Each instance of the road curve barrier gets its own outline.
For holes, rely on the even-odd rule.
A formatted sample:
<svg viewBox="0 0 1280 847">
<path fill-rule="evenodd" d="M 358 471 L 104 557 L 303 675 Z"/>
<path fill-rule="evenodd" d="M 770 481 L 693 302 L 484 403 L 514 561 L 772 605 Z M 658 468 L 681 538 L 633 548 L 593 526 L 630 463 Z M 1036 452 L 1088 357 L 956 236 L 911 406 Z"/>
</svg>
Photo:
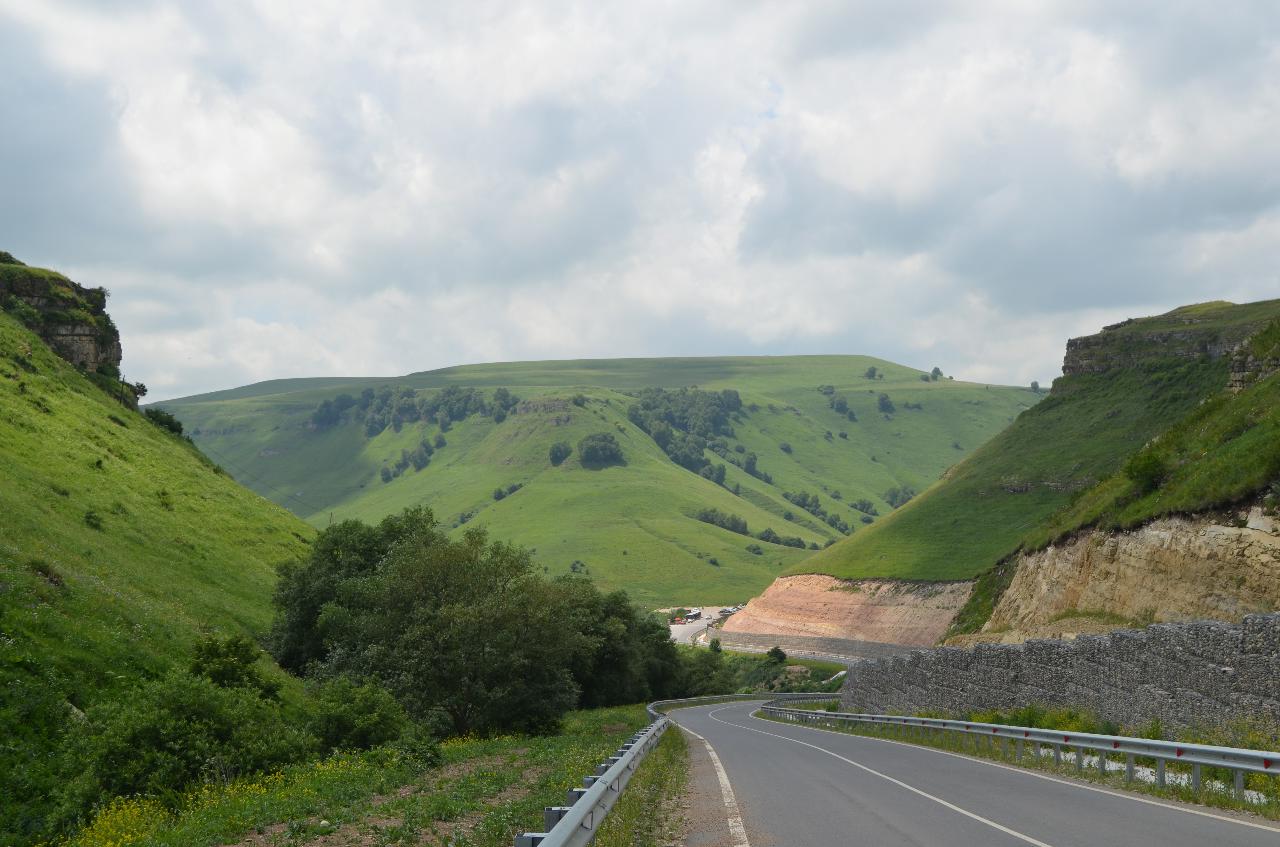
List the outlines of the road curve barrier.
<svg viewBox="0 0 1280 847">
<path fill-rule="evenodd" d="M 728 695 L 656 701 L 646 707 L 652 722 L 621 746 L 617 753 L 598 766 L 595 774 L 583 777 L 583 787 L 568 789 L 565 806 L 544 807 L 545 832 L 527 832 L 515 836 L 514 847 L 583 847 L 593 840 L 607 814 L 620 797 L 623 790 L 644 758 L 656 745 L 671 723 L 664 713 L 666 709 L 712 703 L 745 700 L 767 700 L 771 703 L 815 700 L 832 700 L 834 695 L 771 695 Z"/>
<path fill-rule="evenodd" d="M 974 752 L 980 752 L 984 744 L 991 753 L 998 749 L 1007 757 L 1012 746 L 1014 759 L 1020 762 L 1025 754 L 1037 760 L 1050 755 L 1057 766 L 1062 763 L 1064 749 L 1073 752 L 1077 771 L 1085 770 L 1086 751 L 1093 754 L 1092 767 L 1105 776 L 1112 772 L 1111 757 L 1124 756 L 1123 762 L 1114 763 L 1123 767 L 1126 783 L 1135 779 L 1135 757 L 1155 760 L 1155 784 L 1163 788 L 1167 785 L 1166 764 L 1173 763 L 1191 766 L 1190 786 L 1197 795 L 1202 789 L 1202 771 L 1204 767 L 1225 768 L 1231 772 L 1234 792 L 1238 800 L 1247 801 L 1243 778 L 1246 772 L 1280 776 L 1280 752 L 1247 749 L 966 721 L 904 716 L 814 711 L 790 708 L 777 699 L 763 705 L 760 711 L 788 722 L 833 728 L 840 724 L 885 725 L 904 740 L 923 740 L 946 733 L 958 733 L 972 738 Z"/>
</svg>

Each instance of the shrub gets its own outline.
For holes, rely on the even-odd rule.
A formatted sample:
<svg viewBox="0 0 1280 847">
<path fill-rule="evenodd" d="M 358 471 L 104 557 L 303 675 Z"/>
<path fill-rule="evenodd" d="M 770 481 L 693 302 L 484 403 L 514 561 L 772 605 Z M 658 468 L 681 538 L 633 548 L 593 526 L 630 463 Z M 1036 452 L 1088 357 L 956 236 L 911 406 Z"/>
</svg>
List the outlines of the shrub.
<svg viewBox="0 0 1280 847">
<path fill-rule="evenodd" d="M 746 520 L 737 515 L 722 512 L 714 508 L 706 508 L 696 513 L 696 518 L 700 521 L 720 527 L 736 533 L 745 535 L 749 533 L 748 525 Z"/>
<path fill-rule="evenodd" d="M 878 369 L 874 366 L 870 366 L 872 367 L 868 367 L 864 373 L 865 378 L 873 380 L 877 378 L 878 374 Z"/>
<path fill-rule="evenodd" d="M 243 635 L 234 635 L 224 639 L 206 637 L 196 645 L 189 671 L 194 675 L 203 677 L 224 688 L 248 688 L 271 700 L 277 697 L 281 686 L 278 681 L 264 677 L 255 665 L 261 652 L 255 644 Z"/>
<path fill-rule="evenodd" d="M 787 655 L 779 646 L 775 645 L 766 654 L 770 660 L 776 663 L 784 663 L 787 659 Z"/>
<path fill-rule="evenodd" d="M 84 518 L 84 523 L 92 529 L 100 531 L 103 529 L 103 523 L 100 515 L 94 510 L 85 511 Z"/>
<path fill-rule="evenodd" d="M 88 720 L 75 724 L 67 743 L 68 763 L 77 773 L 65 788 L 66 806 L 82 811 L 98 798 L 142 794 L 174 801 L 182 790 L 203 781 L 231 779 L 304 759 L 314 749 L 314 738 L 285 722 L 278 704 L 263 699 L 247 688 L 221 688 L 210 679 L 176 671 L 166 676 L 140 686 L 123 699 L 90 708 Z"/>
<path fill-rule="evenodd" d="M 440 449 L 446 446 L 447 442 L 443 434 L 444 433 L 438 433 L 434 439 L 433 445 L 435 449 Z"/>
<path fill-rule="evenodd" d="M 884 499 L 887 502 L 894 508 L 898 508 L 906 503 L 914 497 L 916 493 L 913 488 L 906 486 L 892 488 L 885 492 Z"/>
<path fill-rule="evenodd" d="M 891 415 L 896 411 L 896 407 L 890 397 L 885 393 L 881 393 L 878 397 L 878 408 L 880 412 L 887 415 Z"/>
<path fill-rule="evenodd" d="M 1133 457 L 1125 464 L 1124 473 L 1134 484 L 1138 491 L 1144 494 L 1153 491 L 1161 485 L 1168 473 L 1168 468 L 1164 458 L 1153 452 L 1145 451 Z"/>
<path fill-rule="evenodd" d="M 577 449 L 580 461 L 584 467 L 599 468 L 611 465 L 625 464 L 622 450 L 613 434 L 605 432 L 589 434 L 579 441 Z"/>
<path fill-rule="evenodd" d="M 779 447 L 785 454 L 791 454 L 793 451 L 793 449 L 789 442 L 784 442 L 779 443 Z"/>
<path fill-rule="evenodd" d="M 344 675 L 318 684 L 313 690 L 307 722 L 308 729 L 318 740 L 323 750 L 362 750 L 386 744 L 402 737 L 410 725 L 404 709 L 389 691 L 372 682 L 358 684 Z"/>
<path fill-rule="evenodd" d="M 553 466 L 559 466 L 572 453 L 572 449 L 567 442 L 561 441 L 551 445 L 549 452 L 549 457 L 550 461 Z"/>
<path fill-rule="evenodd" d="M 848 433 L 849 432 L 845 431 L 838 432 L 838 437 L 842 439 L 846 439 L 846 441 L 848 437 Z"/>
<path fill-rule="evenodd" d="M 746 545 L 745 549 L 750 553 L 754 555 L 762 555 L 764 551 L 759 545 L 753 543 Z"/>
<path fill-rule="evenodd" d="M 176 435 L 183 435 L 183 424 L 175 416 L 161 408 L 149 407 L 144 410 L 144 414 L 148 420 L 157 426 L 170 432 Z"/>
</svg>

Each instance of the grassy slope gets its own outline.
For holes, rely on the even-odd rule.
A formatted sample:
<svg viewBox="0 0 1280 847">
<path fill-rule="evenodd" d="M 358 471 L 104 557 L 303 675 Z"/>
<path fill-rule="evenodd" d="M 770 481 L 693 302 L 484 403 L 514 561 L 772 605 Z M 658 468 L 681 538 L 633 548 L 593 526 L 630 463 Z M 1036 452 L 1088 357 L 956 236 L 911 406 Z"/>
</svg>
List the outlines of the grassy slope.
<svg viewBox="0 0 1280 847">
<path fill-rule="evenodd" d="M 464 366 L 388 380 L 286 380 L 163 403 L 187 424 L 198 443 L 242 481 L 319 525 L 350 515 L 370 519 L 425 501 L 448 523 L 469 512 L 497 536 L 531 546 L 550 574 L 564 573 L 575 559 L 584 562 L 604 588 L 627 587 L 638 599 L 656 604 L 741 601 L 764 588 L 777 573 L 811 554 L 767 543 L 762 557 L 746 552 L 752 540 L 694 520 L 692 513 L 707 506 L 743 516 L 754 533 L 768 527 L 821 544 L 838 534 L 781 498 L 783 492 L 805 490 L 821 495 L 825 506 L 861 528 L 855 511 L 828 495 L 838 489 L 846 501 L 867 497 L 886 515 L 885 491 L 894 486 L 926 487 L 949 465 L 996 432 L 1037 398 L 1027 390 L 945 381 L 924 383 L 917 370 L 863 357 L 816 357 L 604 360 Z M 356 423 L 317 433 L 306 428 L 307 418 L 321 400 L 386 384 L 402 384 L 425 390 L 452 385 L 508 388 L 521 397 L 562 401 L 580 392 L 589 397 L 585 408 L 560 403 L 514 415 L 501 424 L 477 417 L 455 425 L 429 467 L 383 484 L 377 474 L 383 463 L 437 430 L 414 425 L 367 440 Z M 775 477 L 771 486 L 729 466 L 728 485 L 741 485 L 741 498 L 675 465 L 626 416 L 629 389 L 686 386 L 738 389 L 745 403 L 760 406 L 733 424 L 740 444 L 759 455 L 759 466 Z M 586 471 L 572 458 L 558 469 L 546 457 L 551 444 L 599 431 L 614 432 L 626 452 L 627 466 Z M 833 384 L 859 416 L 855 424 L 832 411 L 817 385 Z M 888 392 L 900 409 L 889 421 L 876 411 L 877 394 Z M 499 503 L 491 499 L 494 488 L 522 482 L 525 488 Z M 873 363 L 887 374 L 873 383 L 862 375 Z M 778 448 L 782 441 L 793 445 L 790 456 Z M 906 402 L 921 403 L 923 410 L 905 410 Z"/>
<path fill-rule="evenodd" d="M 0 701 L 8 745 L 1 752 L 0 770 L 23 777 L 23 757 L 42 750 L 39 708 L 56 708 L 60 721 L 67 718 L 62 698 L 79 707 L 143 675 L 155 674 L 186 655 L 200 633 L 209 631 L 262 633 L 268 626 L 275 564 L 302 553 L 312 528 L 216 471 L 187 445 L 110 399 L 8 316 L 0 314 L 0 577 L 0 682 L 5 692 Z M 102 529 L 91 528 L 85 520 L 89 511 L 98 515 Z"/>
<path fill-rule="evenodd" d="M 789 572 L 820 572 L 847 578 L 879 576 L 930 580 L 971 579 L 1029 540 L 1043 539 L 1059 522 L 1083 519 L 1052 517 L 1079 496 L 1086 509 L 1095 496 L 1077 494 L 1116 474 L 1129 455 L 1192 412 L 1204 400 L 1223 389 L 1228 365 L 1225 359 L 1161 358 L 1161 342 L 1151 340 L 1152 334 L 1187 331 L 1189 318 L 1196 320 L 1195 329 L 1209 338 L 1266 320 L 1280 311 L 1280 300 L 1248 305 L 1202 304 L 1123 326 L 1108 335 L 1110 350 L 1142 359 L 1138 366 L 1060 378 L 1048 399 L 1021 415 L 1013 425 L 977 451 L 936 486 L 880 524 L 791 568 Z"/>
</svg>

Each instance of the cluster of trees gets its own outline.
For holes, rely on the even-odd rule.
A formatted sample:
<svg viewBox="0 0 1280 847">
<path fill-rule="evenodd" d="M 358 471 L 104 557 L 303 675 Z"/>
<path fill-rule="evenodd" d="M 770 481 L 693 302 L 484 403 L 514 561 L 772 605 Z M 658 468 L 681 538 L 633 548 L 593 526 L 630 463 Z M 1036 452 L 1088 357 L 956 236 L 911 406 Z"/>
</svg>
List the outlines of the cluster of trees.
<svg viewBox="0 0 1280 847">
<path fill-rule="evenodd" d="M 580 463 L 585 467 L 597 468 L 626 463 L 621 447 L 612 433 L 601 432 L 587 435 L 579 441 L 577 448 Z"/>
<path fill-rule="evenodd" d="M 401 454 L 392 465 L 381 467 L 381 479 L 385 483 L 399 477 L 411 466 L 416 472 L 424 469 L 430 462 L 435 452 L 447 445 L 447 441 L 442 433 L 437 433 L 434 439 L 422 438 L 417 446 L 412 450 L 402 449 Z"/>
<path fill-rule="evenodd" d="M 707 508 L 700 510 L 696 515 L 696 519 L 745 536 L 750 534 L 747 521 L 740 516 L 722 512 L 715 508 Z"/>
<path fill-rule="evenodd" d="M 389 426 L 398 431 L 407 423 L 421 422 L 438 425 L 441 431 L 447 431 L 453 423 L 462 421 L 473 415 L 492 416 L 496 423 L 503 421 L 520 400 L 507 389 L 498 387 L 487 400 L 479 388 L 452 386 L 421 396 L 413 389 L 407 387 L 395 388 L 388 386 L 377 390 L 368 387 L 357 398 L 345 393 L 321 402 L 313 412 L 309 421 L 317 429 L 325 429 L 338 424 L 349 414 L 364 422 L 366 437 L 375 437 Z"/>
<path fill-rule="evenodd" d="M 709 469 L 712 463 L 704 454 L 713 441 L 719 441 L 717 453 L 723 456 L 728 454 L 728 444 L 722 440 L 734 436 L 730 418 L 742 410 L 742 403 L 738 392 L 732 389 L 710 392 L 694 388 L 684 388 L 674 391 L 650 387 L 641 391 L 628 411 L 629 420 L 652 438 L 676 464 L 713 479 L 719 474 L 719 483 L 723 484 L 723 470 Z"/>
<path fill-rule="evenodd" d="M 915 496 L 917 492 L 909 486 L 905 486 L 894 487 L 885 492 L 883 499 L 896 509 L 909 501 Z"/>
<path fill-rule="evenodd" d="M 766 528 L 755 537 L 761 540 L 770 543 L 802 549 L 806 547 L 804 540 L 797 536 L 781 536 L 771 528 Z M 818 545 L 812 544 L 812 549 L 818 549 Z"/>
<path fill-rule="evenodd" d="M 822 505 L 820 496 L 803 491 L 797 493 L 783 492 L 783 498 L 803 509 L 823 521 L 832 528 L 846 535 L 852 532 L 850 525 L 836 513 L 827 511 Z"/>
<path fill-rule="evenodd" d="M 858 500 L 850 502 L 850 506 L 856 510 L 870 516 L 876 516 L 879 514 L 877 509 L 873 503 L 868 499 L 864 498 L 859 498 Z"/>
<path fill-rule="evenodd" d="M 495 501 L 500 501 L 520 490 L 523 486 L 523 483 L 512 483 L 504 488 L 500 487 L 495 489 L 492 496 Z"/>
<path fill-rule="evenodd" d="M 161 408 L 155 407 L 149 407 L 144 410 L 145 417 L 151 422 L 157 426 L 181 437 L 184 432 L 183 424 L 175 416 Z"/>
<path fill-rule="evenodd" d="M 283 667 L 319 680 L 342 674 L 376 682 L 391 691 L 411 717 L 452 733 L 548 730 L 554 728 L 565 711 L 578 706 L 601 706 L 685 695 L 701 684 L 674 646 L 662 621 L 633 606 L 624 592 L 601 594 L 587 578 L 567 575 L 547 581 L 536 574 L 528 551 L 488 539 L 483 530 L 473 529 L 457 540 L 448 537 L 428 509 L 418 507 L 387 518 L 375 527 L 353 520 L 334 525 L 319 534 L 307 559 L 283 567 L 275 597 L 276 613 L 271 649 Z"/>
</svg>

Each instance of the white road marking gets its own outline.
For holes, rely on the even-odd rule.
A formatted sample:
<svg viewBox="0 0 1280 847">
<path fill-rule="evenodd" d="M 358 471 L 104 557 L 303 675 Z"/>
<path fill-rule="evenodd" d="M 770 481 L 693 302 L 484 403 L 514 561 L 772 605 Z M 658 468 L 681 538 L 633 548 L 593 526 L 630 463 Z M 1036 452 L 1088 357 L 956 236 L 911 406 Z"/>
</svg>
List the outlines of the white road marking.
<svg viewBox="0 0 1280 847">
<path fill-rule="evenodd" d="M 726 772 L 718 756 L 713 748 L 705 738 L 697 733 L 681 725 L 681 729 L 703 742 L 716 770 L 728 816 L 728 825 L 731 835 L 735 840 L 733 847 L 750 847 L 736 799 Z"/>
<path fill-rule="evenodd" d="M 1185 813 L 1271 832 L 1280 833 L 1280 827 L 1240 818 L 1230 817 L 1201 809 L 1172 803 L 1075 781 L 1060 778 L 1028 769 L 922 745 L 871 736 L 862 736 L 819 727 L 803 726 L 800 728 L 906 747 L 952 757 L 1079 789 L 1103 794 L 1114 798 L 1132 801 L 1173 811 Z M 769 723 L 776 722 L 756 717 L 754 713 L 749 717 Z"/>
<path fill-rule="evenodd" d="M 1053 847 L 1048 844 L 998 823 L 878 771 L 819 746 L 782 735 L 723 721 L 715 717 L 717 713 L 733 706 L 727 706 L 709 712 L 708 716 L 713 720 L 724 725 L 762 734 L 788 741 L 817 750 L 873 775 L 879 777 L 904 789 L 941 805 L 951 810 L 1036 847 Z"/>
</svg>

